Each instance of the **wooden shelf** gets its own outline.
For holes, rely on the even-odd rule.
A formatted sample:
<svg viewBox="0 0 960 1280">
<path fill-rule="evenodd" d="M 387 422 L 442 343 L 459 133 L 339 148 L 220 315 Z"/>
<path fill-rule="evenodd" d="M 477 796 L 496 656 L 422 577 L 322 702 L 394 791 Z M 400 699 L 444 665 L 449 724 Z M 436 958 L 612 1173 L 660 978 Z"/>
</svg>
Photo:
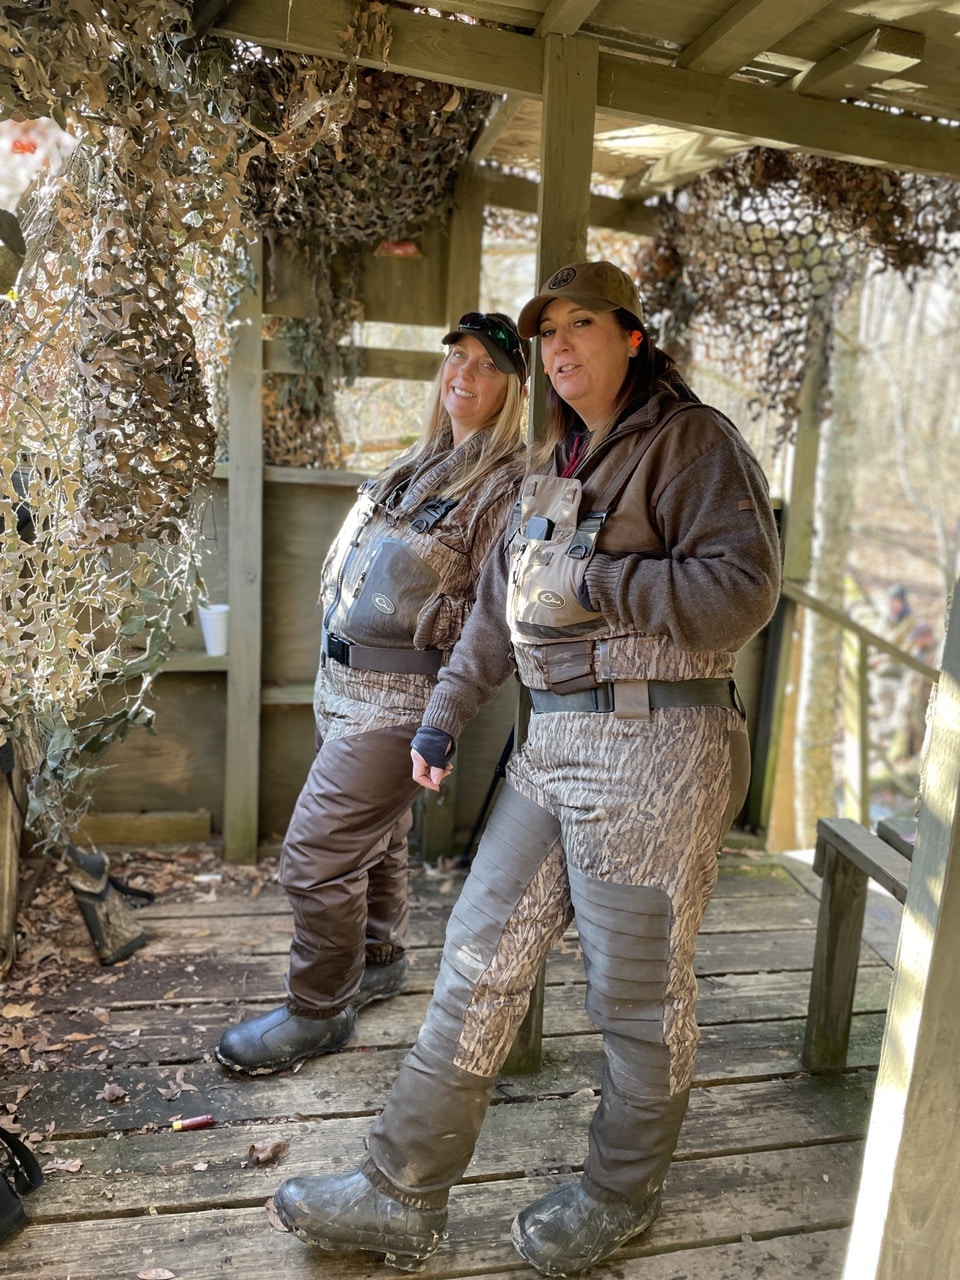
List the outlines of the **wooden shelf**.
<svg viewBox="0 0 960 1280">
<path fill-rule="evenodd" d="M 276 483 L 357 488 L 371 473 L 357 471 L 276 466 L 264 466 L 264 483 Z M 227 480 L 229 475 L 229 463 L 217 463 L 212 477 L 216 480 Z"/>
<path fill-rule="evenodd" d="M 276 706 L 313 705 L 314 685 L 310 683 L 291 683 L 282 685 L 266 685 L 261 690 L 261 706 Z"/>
<path fill-rule="evenodd" d="M 168 672 L 187 672 L 226 671 L 228 667 L 228 655 L 221 655 L 211 656 L 200 650 L 180 649 L 169 654 L 162 669 L 161 674 Z"/>
</svg>

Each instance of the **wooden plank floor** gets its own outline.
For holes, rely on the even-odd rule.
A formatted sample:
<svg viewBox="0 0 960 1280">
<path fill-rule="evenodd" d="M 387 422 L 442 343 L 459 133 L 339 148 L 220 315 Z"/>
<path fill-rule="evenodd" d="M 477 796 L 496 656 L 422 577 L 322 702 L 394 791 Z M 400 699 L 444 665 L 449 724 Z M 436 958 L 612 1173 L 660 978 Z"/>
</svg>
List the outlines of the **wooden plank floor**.
<svg viewBox="0 0 960 1280">
<path fill-rule="evenodd" d="M 270 1226 L 265 1206 L 279 1180 L 298 1172 L 344 1170 L 356 1165 L 368 1127 L 423 1016 L 437 966 L 444 925 L 460 881 L 414 871 L 411 985 L 400 997 L 364 1010 L 348 1049 L 285 1074 L 248 1080 L 224 1073 L 212 1050 L 226 1024 L 280 1002 L 290 931 L 285 899 L 274 884 L 255 897 L 238 887 L 198 892 L 193 903 L 159 901 L 139 914 L 151 934 L 149 945 L 115 970 L 90 966 L 66 991 L 5 1008 L 15 1031 L 18 1018 L 43 1027 L 44 1041 L 23 1069 L 0 1078 L 0 1104 L 26 1134 L 48 1133 L 39 1150 L 49 1169 L 44 1186 L 25 1200 L 29 1226 L 0 1248 L 0 1273 L 9 1280 L 223 1280 L 261 1280 L 265 1276 L 346 1280 L 390 1274 L 373 1254 L 325 1254 Z M 667 1184 L 662 1216 L 648 1235 L 590 1273 L 592 1280 L 840 1279 L 889 985 L 895 920 L 881 903 L 877 935 L 862 950 L 850 1070 L 829 1080 L 805 1075 L 799 1064 L 819 883 L 799 861 L 727 854 L 698 948 L 702 1040 L 690 1108 Z M 581 1167 L 599 1067 L 599 1039 L 583 1013 L 582 971 L 574 933 L 548 962 L 542 1073 L 500 1080 L 472 1165 L 452 1196 L 448 1239 L 422 1272 L 426 1277 L 534 1276 L 509 1244 L 512 1215 Z M 196 1132 L 173 1131 L 174 1118 L 210 1112 L 216 1127 Z"/>
</svg>

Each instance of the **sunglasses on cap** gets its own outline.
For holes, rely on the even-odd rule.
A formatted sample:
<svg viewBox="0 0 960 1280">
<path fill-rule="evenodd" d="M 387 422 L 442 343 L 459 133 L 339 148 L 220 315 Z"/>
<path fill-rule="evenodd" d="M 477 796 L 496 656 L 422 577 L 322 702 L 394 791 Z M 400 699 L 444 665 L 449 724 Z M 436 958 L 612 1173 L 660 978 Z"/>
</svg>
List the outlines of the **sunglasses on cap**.
<svg viewBox="0 0 960 1280">
<path fill-rule="evenodd" d="M 476 333 L 489 339 L 507 356 L 514 368 L 520 375 L 522 380 L 526 379 L 528 372 L 527 358 L 523 343 L 517 331 L 495 315 L 474 311 L 462 315 L 454 331 L 443 340 L 445 343 L 455 340 L 457 333 Z"/>
<path fill-rule="evenodd" d="M 495 318 L 486 314 L 478 312 L 469 312 L 460 318 L 457 328 L 462 330 L 469 331 L 483 332 L 489 336 L 509 354 L 522 351 L 519 335 L 513 330 Z"/>
</svg>

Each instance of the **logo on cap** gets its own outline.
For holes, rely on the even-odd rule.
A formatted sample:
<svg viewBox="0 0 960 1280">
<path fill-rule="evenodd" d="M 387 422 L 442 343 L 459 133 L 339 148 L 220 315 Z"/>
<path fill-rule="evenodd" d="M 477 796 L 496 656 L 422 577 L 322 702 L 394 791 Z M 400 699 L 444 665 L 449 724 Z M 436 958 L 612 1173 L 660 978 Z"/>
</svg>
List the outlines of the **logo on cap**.
<svg viewBox="0 0 960 1280">
<path fill-rule="evenodd" d="M 558 271 L 551 279 L 547 287 L 550 290 L 558 290 L 569 284 L 575 277 L 576 273 L 573 268 L 568 267 Z"/>
</svg>

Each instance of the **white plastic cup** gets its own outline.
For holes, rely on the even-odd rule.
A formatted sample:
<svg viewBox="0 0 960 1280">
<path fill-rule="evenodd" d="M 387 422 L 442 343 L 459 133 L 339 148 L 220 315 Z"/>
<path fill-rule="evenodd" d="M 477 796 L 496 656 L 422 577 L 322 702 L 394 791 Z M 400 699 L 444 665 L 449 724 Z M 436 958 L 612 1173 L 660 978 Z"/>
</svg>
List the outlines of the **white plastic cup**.
<svg viewBox="0 0 960 1280">
<path fill-rule="evenodd" d="M 198 609 L 200 622 L 206 653 L 211 656 L 222 656 L 228 652 L 228 636 L 229 604 L 199 604 Z"/>
</svg>

